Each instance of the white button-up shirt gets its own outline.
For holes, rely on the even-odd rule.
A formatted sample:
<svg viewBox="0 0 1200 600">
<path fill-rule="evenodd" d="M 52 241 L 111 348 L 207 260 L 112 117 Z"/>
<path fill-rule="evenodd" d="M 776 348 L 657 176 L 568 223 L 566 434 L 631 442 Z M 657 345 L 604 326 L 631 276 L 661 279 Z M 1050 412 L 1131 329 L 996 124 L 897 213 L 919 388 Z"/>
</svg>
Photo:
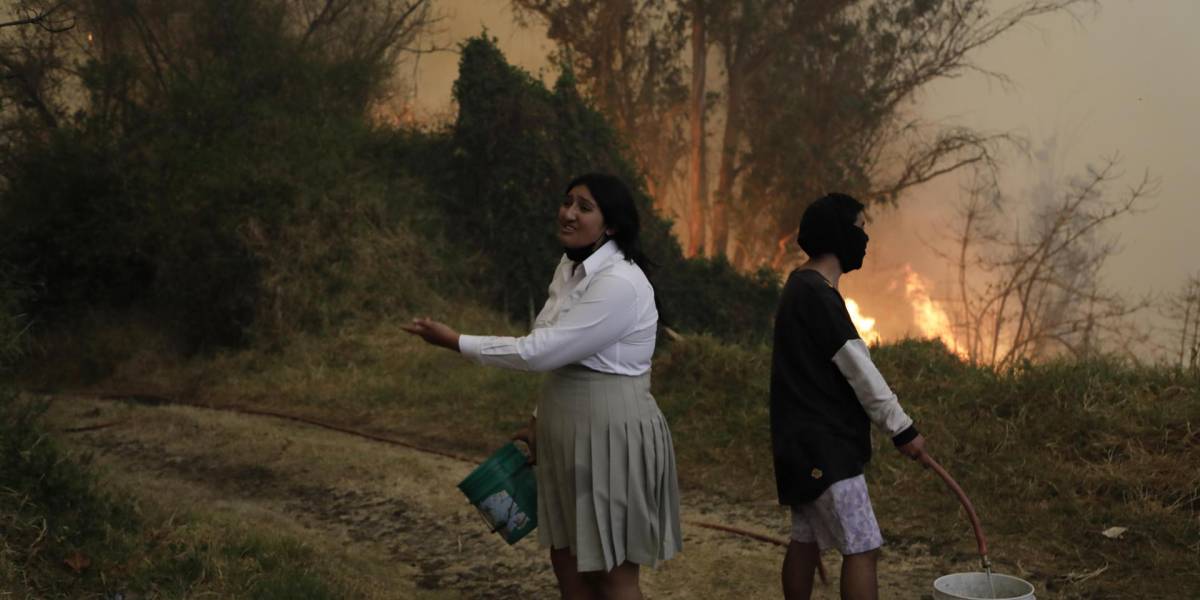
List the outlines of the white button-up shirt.
<svg viewBox="0 0 1200 600">
<path fill-rule="evenodd" d="M 655 343 L 658 314 L 655 306 L 653 288 L 640 268 L 627 260 L 614 241 L 610 240 L 577 266 L 565 256 L 561 259 L 549 288 L 549 298 L 535 320 L 532 332 L 522 337 L 460 335 L 459 346 L 461 354 L 482 364 L 529 371 L 549 371 L 569 364 L 579 364 L 595 371 L 625 375 L 640 375 L 650 370 Z"/>
</svg>

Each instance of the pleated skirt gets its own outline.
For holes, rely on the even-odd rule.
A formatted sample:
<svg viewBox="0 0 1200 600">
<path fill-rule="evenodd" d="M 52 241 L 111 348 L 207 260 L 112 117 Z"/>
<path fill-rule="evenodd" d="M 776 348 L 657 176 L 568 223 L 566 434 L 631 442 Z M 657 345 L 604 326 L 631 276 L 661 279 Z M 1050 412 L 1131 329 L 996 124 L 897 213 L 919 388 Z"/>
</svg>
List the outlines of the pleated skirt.
<svg viewBox="0 0 1200 600">
<path fill-rule="evenodd" d="M 567 366 L 550 373 L 538 406 L 537 435 L 538 540 L 542 546 L 556 549 L 569 548 L 576 558 L 578 571 L 609 571 L 627 561 L 650 567 L 682 550 L 678 486 L 674 452 L 668 425 L 650 392 L 650 374 L 627 376 L 596 372 L 579 366 Z"/>
</svg>

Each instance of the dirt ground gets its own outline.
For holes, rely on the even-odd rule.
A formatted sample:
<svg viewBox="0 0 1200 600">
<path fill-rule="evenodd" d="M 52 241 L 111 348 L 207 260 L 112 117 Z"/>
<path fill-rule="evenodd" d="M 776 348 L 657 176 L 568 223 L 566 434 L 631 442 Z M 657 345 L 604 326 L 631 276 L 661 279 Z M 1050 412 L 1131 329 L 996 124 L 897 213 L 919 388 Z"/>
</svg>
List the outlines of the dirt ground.
<svg viewBox="0 0 1200 600">
<path fill-rule="evenodd" d="M 294 536 L 330 557 L 330 564 L 368 598 L 557 598 L 547 554 L 537 546 L 534 534 L 511 547 L 489 531 L 456 487 L 473 466 L 461 461 L 284 420 L 175 405 L 158 406 L 85 397 L 54 397 L 49 415 L 51 427 L 61 430 L 117 422 L 96 430 L 58 434 L 70 448 L 92 453 L 104 480 L 164 509 Z M 719 523 L 782 538 L 786 532 L 786 513 L 774 506 L 731 505 L 695 492 L 684 491 L 684 550 L 678 557 L 642 572 L 642 585 L 647 598 L 729 599 L 780 598 L 778 572 L 783 548 L 768 543 L 687 524 L 697 522 Z M 915 544 L 894 543 L 885 547 L 880 569 L 882 599 L 931 599 L 930 584 L 947 565 Z M 814 593 L 816 599 L 837 599 L 838 555 L 827 552 L 824 559 L 832 580 Z"/>
</svg>

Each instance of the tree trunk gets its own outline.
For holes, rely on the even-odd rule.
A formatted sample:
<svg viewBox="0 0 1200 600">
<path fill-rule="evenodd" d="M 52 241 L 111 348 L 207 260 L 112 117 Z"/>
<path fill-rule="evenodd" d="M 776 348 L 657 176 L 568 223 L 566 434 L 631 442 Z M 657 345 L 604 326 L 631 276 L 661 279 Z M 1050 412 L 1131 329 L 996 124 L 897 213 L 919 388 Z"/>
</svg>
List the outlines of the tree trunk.
<svg viewBox="0 0 1200 600">
<path fill-rule="evenodd" d="M 723 137 L 717 189 L 710 215 L 712 234 L 712 242 L 709 251 L 709 256 L 724 256 L 727 250 L 729 227 L 728 218 L 729 208 L 733 201 L 733 193 L 735 188 L 737 151 L 740 143 L 741 129 L 741 109 L 743 77 L 737 67 L 728 70 L 726 119 Z"/>
<path fill-rule="evenodd" d="M 691 34 L 692 56 L 692 83 L 690 93 L 690 135 L 689 180 L 687 210 L 688 238 L 685 256 L 692 257 L 703 252 L 706 231 L 705 210 L 708 194 L 706 165 L 705 124 L 705 106 L 707 55 L 708 46 L 702 0 L 694 0 L 692 6 L 692 29 Z"/>
</svg>

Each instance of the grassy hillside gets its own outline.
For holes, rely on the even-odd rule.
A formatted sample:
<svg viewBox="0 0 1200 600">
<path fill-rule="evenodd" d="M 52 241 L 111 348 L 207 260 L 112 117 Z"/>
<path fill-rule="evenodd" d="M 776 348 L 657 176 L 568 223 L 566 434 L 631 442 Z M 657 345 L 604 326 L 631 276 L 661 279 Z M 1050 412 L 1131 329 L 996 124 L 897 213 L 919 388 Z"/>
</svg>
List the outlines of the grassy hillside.
<svg viewBox="0 0 1200 600">
<path fill-rule="evenodd" d="M 983 520 L 999 570 L 1026 576 L 1060 597 L 1127 598 L 1144 594 L 1183 599 L 1200 586 L 1200 471 L 1200 382 L 1175 371 L 1134 367 L 1111 361 L 1035 365 L 1004 375 L 966 365 L 934 342 L 907 341 L 876 348 L 873 356 L 930 441 L 929 449 L 970 494 Z M 455 452 L 485 454 L 526 421 L 542 376 L 480 368 L 447 351 L 428 347 L 398 331 L 407 314 L 342 329 L 335 335 L 301 339 L 277 351 L 243 350 L 200 360 L 168 362 L 153 348 L 129 356 L 99 388 L 161 393 L 196 402 L 277 408 L 367 429 L 388 432 Z M 750 507 L 769 507 L 775 502 L 767 429 L 768 348 L 726 344 L 708 337 L 696 336 L 662 344 L 654 364 L 654 393 L 671 422 L 685 488 L 719 494 Z M 975 546 L 965 517 L 937 477 L 903 458 L 881 437 L 868 475 L 885 535 L 900 546 L 918 544 L 954 563 L 970 567 Z M 466 305 L 441 304 L 434 313 L 470 332 L 515 333 L 520 329 L 493 313 Z M 1100 532 L 1115 525 L 1129 529 L 1120 539 L 1109 539 Z"/>
<path fill-rule="evenodd" d="M 229 523 L 178 513 L 165 497 L 161 503 L 141 501 L 101 484 L 84 459 L 67 455 L 38 421 L 44 406 L 21 400 L 8 391 L 0 399 L 0 552 L 0 590 L 6 598 L 84 598 L 141 597 L 174 598 L 192 596 L 331 599 L 357 596 L 354 581 L 343 578 L 317 548 L 294 539 L 247 523 Z"/>
</svg>

